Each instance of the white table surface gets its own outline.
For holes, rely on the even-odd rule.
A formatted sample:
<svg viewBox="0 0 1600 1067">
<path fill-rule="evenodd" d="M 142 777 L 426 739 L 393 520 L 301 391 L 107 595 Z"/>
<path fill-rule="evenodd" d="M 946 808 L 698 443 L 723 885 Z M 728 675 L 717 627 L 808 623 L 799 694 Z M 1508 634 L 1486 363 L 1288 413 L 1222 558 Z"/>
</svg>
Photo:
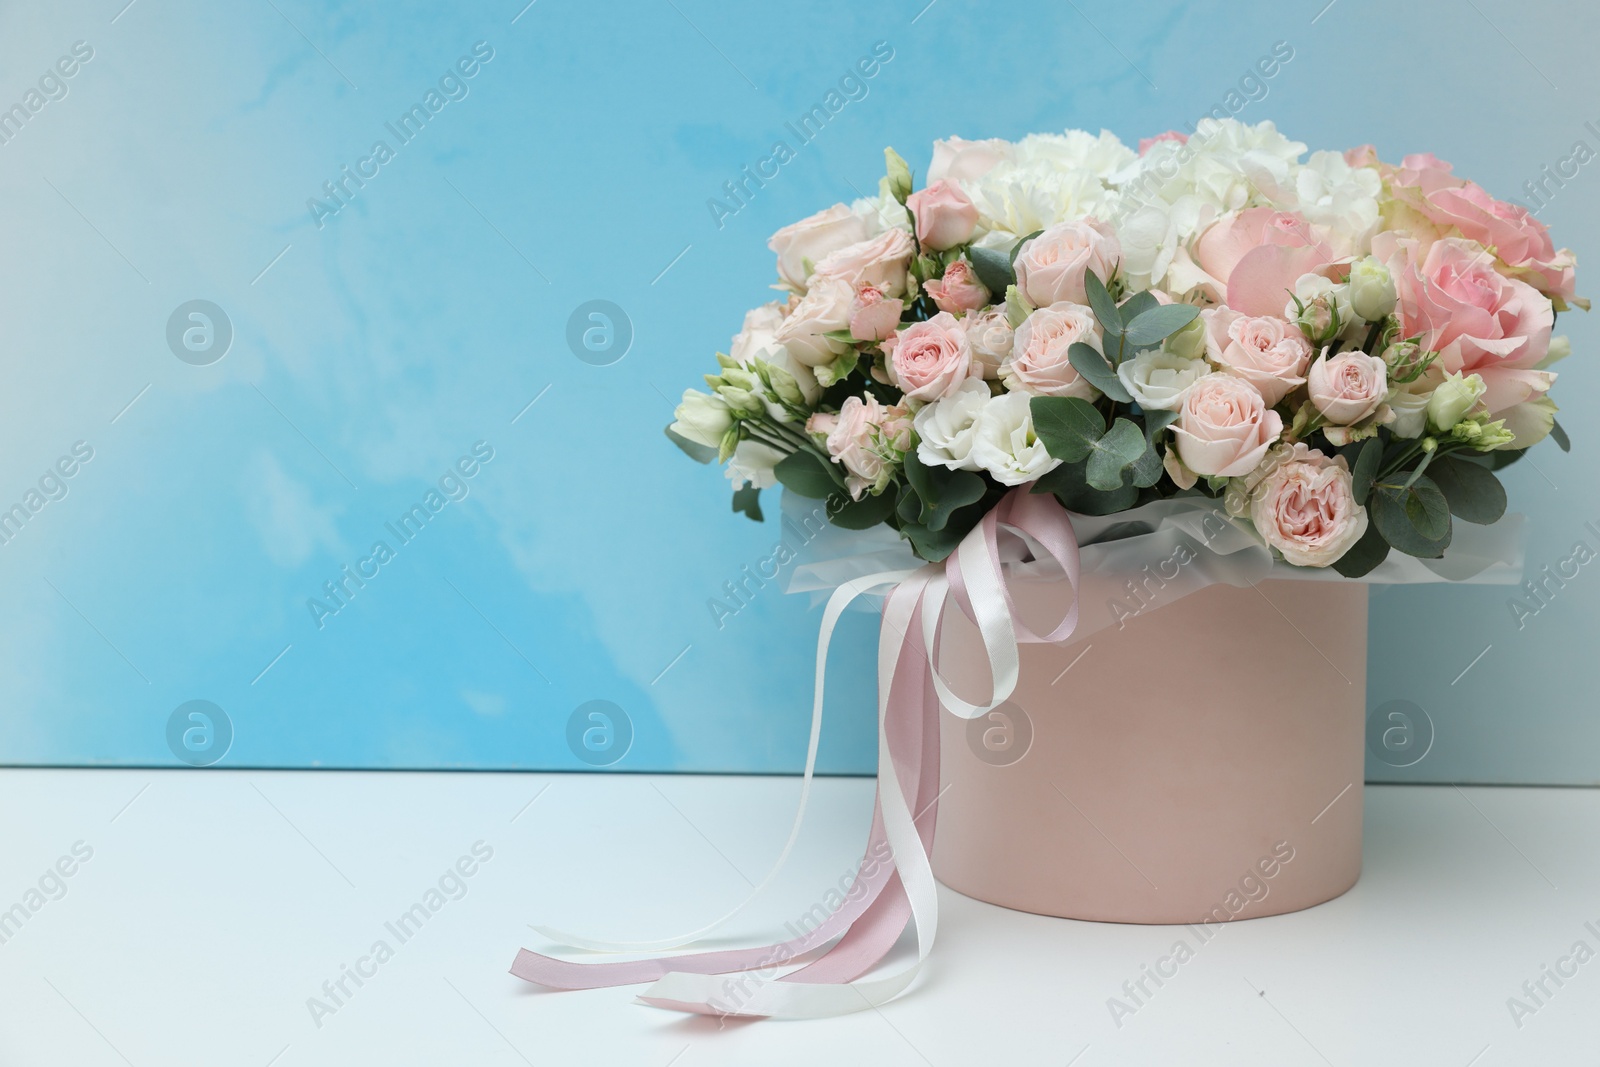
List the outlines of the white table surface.
<svg viewBox="0 0 1600 1067">
<path fill-rule="evenodd" d="M 1600 952 L 1600 880 L 1600 793 L 1595 790 L 1368 786 L 1365 874 L 1352 892 L 1315 910 L 1230 925 L 1119 1028 L 1106 1001 L 1172 944 L 1172 929 L 1064 921 L 1013 912 L 941 891 L 941 934 L 928 970 L 906 997 L 880 1010 L 820 1022 L 736 1022 L 680 1015 L 634 1003 L 635 988 L 555 993 L 538 991 L 506 973 L 518 946 L 539 946 L 530 921 L 606 937 L 654 938 L 697 926 L 737 901 L 777 854 L 799 789 L 797 779 L 680 776 L 5 769 L 0 775 L 5 847 L 0 858 L 0 911 L 22 901 L 61 857 L 93 850 L 60 885 L 0 947 L 0 1065 L 97 1065 L 595 1064 L 694 1067 L 716 1064 L 1029 1064 L 1496 1065 L 1600 1063 L 1600 957 L 1585 963 L 1517 1026 L 1506 1003 L 1581 940 Z M 855 864 L 870 812 L 872 781 L 819 781 L 812 816 L 785 877 L 735 933 L 777 929 Z M 387 934 L 385 928 L 480 840 L 494 854 L 435 915 L 319 1026 L 306 1002 Z"/>
</svg>

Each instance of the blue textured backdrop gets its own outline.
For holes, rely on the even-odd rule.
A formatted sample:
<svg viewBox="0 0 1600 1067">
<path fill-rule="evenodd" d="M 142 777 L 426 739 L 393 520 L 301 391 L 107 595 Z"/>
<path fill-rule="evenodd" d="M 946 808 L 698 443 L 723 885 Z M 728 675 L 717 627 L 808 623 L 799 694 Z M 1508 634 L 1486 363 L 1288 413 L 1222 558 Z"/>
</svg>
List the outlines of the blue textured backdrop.
<svg viewBox="0 0 1600 1067">
<path fill-rule="evenodd" d="M 213 701 L 233 728 L 223 765 L 584 767 L 567 740 L 574 708 L 597 699 L 623 709 L 634 736 L 617 769 L 795 770 L 803 757 L 816 610 L 770 585 L 719 629 L 706 601 L 770 551 L 780 531 L 729 515 L 726 482 L 679 457 L 660 435 L 677 393 L 702 373 L 773 276 L 765 239 L 777 226 L 874 186 L 886 142 L 923 168 L 932 139 L 1106 126 L 1128 140 L 1190 122 L 1219 105 L 1321 148 L 1373 141 L 1385 157 L 1431 149 L 1505 197 L 1570 156 L 1578 139 L 1598 150 L 1593 8 L 1549 3 L 1041 4 L 1004 7 L 957 1 L 730 8 L 706 1 L 438 5 L 77 1 L 0 12 L 0 108 L 23 108 L 0 126 L 0 509 L 23 503 L 29 517 L 0 544 L 0 762 L 175 764 L 168 722 L 186 700 Z M 1374 763 L 1373 777 L 1586 782 L 1600 780 L 1600 736 L 1587 683 L 1600 586 L 1582 567 L 1518 623 L 1504 589 L 1392 589 L 1374 597 L 1371 705 L 1402 699 L 1428 712 L 1437 735 L 1427 759 L 1405 770 Z M 1556 391 L 1579 452 L 1544 450 L 1507 477 L 1514 507 L 1533 516 L 1530 565 L 1557 567 L 1580 539 L 1596 549 L 1593 325 L 1577 317 L 1572 358 Z M 861 773 L 874 766 L 870 616 L 856 616 L 837 655 L 823 766 Z M 178 359 L 168 341 L 168 318 L 189 300 L 213 301 L 232 325 L 227 354 L 203 366 Z M 581 361 L 568 344 L 568 318 L 594 299 L 621 307 L 632 342 L 614 364 Z M 1541 214 L 1584 261 L 1594 244 L 1596 177 L 1577 167 Z M 808 144 L 787 128 L 876 47 L 893 55 Z M 734 213 L 717 220 L 707 203 L 783 139 L 796 156 Z M 1280 41 L 1294 57 L 1265 83 L 1245 76 Z M 428 521 L 404 537 L 388 528 L 419 503 Z M 418 133 L 399 127 L 417 103 L 428 119 Z"/>
</svg>

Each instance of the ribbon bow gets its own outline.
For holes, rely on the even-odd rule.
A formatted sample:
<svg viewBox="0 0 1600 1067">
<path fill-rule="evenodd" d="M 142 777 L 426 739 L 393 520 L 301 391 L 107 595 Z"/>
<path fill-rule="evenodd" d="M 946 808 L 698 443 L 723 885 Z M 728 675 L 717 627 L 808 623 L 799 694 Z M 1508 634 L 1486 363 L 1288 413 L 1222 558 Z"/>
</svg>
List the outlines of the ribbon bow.
<svg viewBox="0 0 1600 1067">
<path fill-rule="evenodd" d="M 839 617 L 856 596 L 887 585 L 893 587 L 884 606 L 879 641 L 879 781 L 867 850 L 842 905 L 814 929 L 788 941 L 756 947 L 614 962 L 577 963 L 521 949 L 510 970 L 515 976 L 552 989 L 582 989 L 653 981 L 640 999 L 647 1004 L 701 1014 L 808 1019 L 850 1013 L 889 1002 L 911 984 L 931 950 L 937 933 L 937 890 L 929 856 L 936 822 L 939 773 L 939 706 L 967 719 L 986 714 L 1011 697 L 1019 675 L 1019 643 L 1064 642 L 1078 622 L 1079 550 L 1071 521 L 1054 497 L 1018 487 L 1005 496 L 963 540 L 944 564 L 873 574 L 840 585 L 829 598 L 819 635 L 812 723 L 802 793 L 787 843 L 769 873 L 742 903 L 713 923 L 679 937 L 650 942 L 605 942 L 538 927 L 540 933 L 565 945 L 609 952 L 658 951 L 690 944 L 725 924 L 774 880 L 795 844 L 809 799 L 820 735 L 828 648 Z M 988 703 L 971 704 L 954 693 L 936 666 L 939 629 L 951 599 L 978 629 L 989 662 L 992 692 Z M 1064 580 L 1069 601 L 1062 620 L 1042 637 L 1019 618 L 1011 593 L 1012 580 Z M 888 953 L 910 922 L 917 932 L 918 958 L 897 973 L 861 981 Z"/>
</svg>

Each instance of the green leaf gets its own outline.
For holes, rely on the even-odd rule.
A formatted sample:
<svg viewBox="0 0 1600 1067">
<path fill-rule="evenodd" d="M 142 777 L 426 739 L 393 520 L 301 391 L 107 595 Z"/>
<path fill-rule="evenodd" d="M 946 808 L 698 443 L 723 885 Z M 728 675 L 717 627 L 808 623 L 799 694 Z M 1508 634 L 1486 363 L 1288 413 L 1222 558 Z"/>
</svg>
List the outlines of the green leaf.
<svg viewBox="0 0 1600 1067">
<path fill-rule="evenodd" d="M 1123 320 L 1114 302 L 1107 291 L 1101 279 L 1092 271 L 1086 271 L 1084 280 L 1089 304 L 1101 326 L 1104 334 L 1109 338 L 1120 338 L 1123 331 Z"/>
<path fill-rule="evenodd" d="M 824 499 L 836 493 L 844 481 L 831 469 L 834 465 L 824 461 L 811 451 L 798 451 L 780 461 L 774 468 L 777 479 L 786 488 L 801 496 L 814 499 Z"/>
<path fill-rule="evenodd" d="M 1160 480 L 1165 471 L 1161 455 L 1147 440 L 1147 446 L 1137 459 L 1130 465 L 1129 470 L 1133 485 L 1139 488 L 1149 488 L 1155 486 Z"/>
<path fill-rule="evenodd" d="M 952 513 L 981 499 L 988 488 L 983 478 L 975 472 L 949 469 L 942 466 L 929 466 L 922 463 L 913 450 L 905 456 L 904 467 L 907 480 L 921 502 L 920 512 L 914 518 L 916 522 L 935 532 L 943 529 Z"/>
<path fill-rule="evenodd" d="M 675 432 L 668 426 L 664 431 L 668 439 L 693 460 L 698 463 L 707 464 L 716 459 L 718 452 L 716 448 L 704 445 L 690 440 Z"/>
<path fill-rule="evenodd" d="M 1143 410 L 1146 439 L 1154 450 L 1158 434 L 1178 418 L 1180 413 L 1176 410 L 1161 409 Z"/>
<path fill-rule="evenodd" d="M 1425 558 L 1438 558 L 1450 542 L 1451 532 L 1448 505 L 1443 495 L 1431 480 L 1423 478 L 1408 489 L 1398 489 L 1384 486 L 1375 487 L 1369 505 L 1371 519 L 1383 537 L 1393 548 L 1410 555 Z"/>
<path fill-rule="evenodd" d="M 1153 292 L 1144 289 L 1125 300 L 1118 310 L 1123 323 L 1130 323 L 1139 315 L 1148 309 L 1160 306 Z"/>
<path fill-rule="evenodd" d="M 1067 463 L 1074 463 L 1085 459 L 1105 432 L 1105 422 L 1100 413 L 1088 402 L 1079 398 L 1035 396 L 1030 400 L 1030 409 L 1036 435 L 1045 445 L 1050 455 Z"/>
<path fill-rule="evenodd" d="M 846 502 L 836 505 L 830 500 L 829 513 L 830 522 L 844 529 L 857 530 L 869 529 L 886 520 L 894 510 L 896 501 L 895 494 L 886 489 L 882 494 L 864 496 L 859 502 L 843 498 Z"/>
<path fill-rule="evenodd" d="M 1186 326 L 1198 316 L 1200 308 L 1187 304 L 1157 305 L 1141 312 L 1127 324 L 1124 331 L 1127 343 L 1137 348 L 1157 344 L 1171 334 Z"/>
<path fill-rule="evenodd" d="M 1504 488 L 1492 472 L 1479 465 L 1447 456 L 1442 458 L 1432 466 L 1429 475 L 1445 496 L 1450 513 L 1467 522 L 1485 525 L 1498 521 L 1506 512 L 1507 498 Z"/>
<path fill-rule="evenodd" d="M 1355 502 L 1359 505 L 1365 505 L 1368 498 L 1383 455 L 1383 446 L 1378 437 L 1374 436 L 1361 445 L 1352 469 L 1352 489 Z"/>
<path fill-rule="evenodd" d="M 968 256 L 979 279 L 992 293 L 1004 293 L 1009 286 L 1016 284 L 1016 277 L 1010 261 L 1005 253 L 990 249 L 973 246 L 968 249 Z"/>
<path fill-rule="evenodd" d="M 748 516 L 752 521 L 763 522 L 764 518 L 759 501 L 760 491 L 754 484 L 748 484 L 734 491 L 732 501 L 732 510 L 736 513 L 742 513 Z"/>
<path fill-rule="evenodd" d="M 1362 538 L 1331 565 L 1337 572 L 1348 578 L 1358 578 L 1369 573 L 1387 558 L 1390 547 L 1375 524 L 1370 522 Z"/>
<path fill-rule="evenodd" d="M 1557 420 L 1552 419 L 1552 424 L 1549 436 L 1560 448 L 1564 452 L 1570 452 L 1571 444 L 1569 436 Z"/>
<path fill-rule="evenodd" d="M 1138 502 L 1139 489 L 1131 484 L 1110 492 L 1099 491 L 1091 487 L 1086 480 L 1086 460 L 1073 463 L 1064 463 L 1037 480 L 1033 492 L 1052 492 L 1066 509 L 1079 514 L 1095 516 L 1112 514 L 1129 509 Z"/>
<path fill-rule="evenodd" d="M 1122 472 L 1150 451 L 1142 430 L 1138 425 L 1124 418 L 1117 418 L 1109 429 L 1093 446 L 1086 468 L 1086 479 L 1091 488 L 1109 492 L 1122 488 L 1124 483 Z"/>
<path fill-rule="evenodd" d="M 1014 265 L 1015 260 L 1023 245 L 1042 234 L 1044 230 L 1040 229 L 1026 235 L 1018 240 L 1013 246 L 1009 255 L 1009 262 Z"/>
<path fill-rule="evenodd" d="M 942 530 L 931 530 L 921 524 L 913 523 L 904 524 L 901 529 L 902 534 L 907 537 L 919 557 L 930 562 L 941 562 L 952 552 L 983 517 L 989 508 L 982 502 L 955 511 Z"/>
<path fill-rule="evenodd" d="M 1102 354 L 1086 343 L 1077 341 L 1068 348 L 1069 363 L 1086 379 L 1108 397 L 1121 403 L 1131 403 L 1133 399 Z"/>
<path fill-rule="evenodd" d="M 1006 289 L 1004 303 L 1008 325 L 1014 330 L 1022 324 L 1033 310 L 1014 284 Z"/>
</svg>

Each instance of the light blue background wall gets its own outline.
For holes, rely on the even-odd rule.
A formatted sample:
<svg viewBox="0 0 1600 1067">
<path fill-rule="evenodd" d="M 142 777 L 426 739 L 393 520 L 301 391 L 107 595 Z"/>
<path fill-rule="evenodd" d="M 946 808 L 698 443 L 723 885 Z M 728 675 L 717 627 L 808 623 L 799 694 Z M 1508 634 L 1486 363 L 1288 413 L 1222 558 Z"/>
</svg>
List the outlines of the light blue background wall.
<svg viewBox="0 0 1600 1067">
<path fill-rule="evenodd" d="M 10 107 L 78 40 L 94 56 L 0 153 L 0 506 L 10 507 L 78 440 L 94 455 L 0 552 L 0 762 L 175 764 L 165 736 L 170 713 L 191 698 L 216 702 L 236 733 L 222 765 L 585 767 L 567 746 L 567 719 L 582 702 L 607 699 L 626 711 L 636 736 L 617 769 L 796 770 L 803 754 L 817 611 L 770 586 L 719 631 L 705 603 L 780 536 L 729 514 L 725 481 L 679 457 L 660 435 L 676 394 L 698 377 L 772 278 L 765 237 L 778 226 L 875 184 L 886 142 L 924 168 L 932 139 L 1107 126 L 1130 141 L 1198 118 L 1279 40 L 1296 54 L 1240 117 L 1273 120 L 1315 148 L 1374 142 L 1385 157 L 1431 149 L 1506 197 L 1566 155 L 1600 112 L 1591 5 L 1474 3 L 980 4 L 957 0 L 732 7 L 703 0 L 458 5 L 76 0 L 0 12 L 0 106 Z M 1503 589 L 1394 589 L 1374 597 L 1371 704 L 1405 699 L 1427 711 L 1437 734 L 1427 759 L 1402 771 L 1375 762 L 1373 777 L 1593 783 L 1600 775 L 1592 664 L 1600 583 L 1588 567 L 1519 631 Z M 1554 564 L 1596 533 L 1594 324 L 1575 316 L 1573 357 L 1557 389 L 1577 453 L 1541 452 L 1506 478 L 1515 507 L 1533 516 L 1529 562 Z M 305 605 L 479 440 L 494 448 L 463 502 L 449 504 L 336 615 L 317 627 Z M 705 202 L 773 143 L 879 40 L 895 58 L 752 202 L 718 228 Z M 852 619 L 837 657 L 823 765 L 838 772 L 872 769 L 871 618 Z M 179 361 L 164 337 L 169 314 L 192 298 L 220 304 L 235 330 L 228 355 L 207 367 Z M 626 357 L 607 367 L 580 361 L 565 340 L 572 310 L 599 298 L 623 307 L 635 333 Z M 403 147 L 385 129 L 480 40 L 495 53 L 467 87 Z M 1594 249 L 1596 175 L 1584 169 L 1541 215 L 1586 263 Z M 305 203 L 382 137 L 396 157 L 319 229 Z"/>
</svg>

